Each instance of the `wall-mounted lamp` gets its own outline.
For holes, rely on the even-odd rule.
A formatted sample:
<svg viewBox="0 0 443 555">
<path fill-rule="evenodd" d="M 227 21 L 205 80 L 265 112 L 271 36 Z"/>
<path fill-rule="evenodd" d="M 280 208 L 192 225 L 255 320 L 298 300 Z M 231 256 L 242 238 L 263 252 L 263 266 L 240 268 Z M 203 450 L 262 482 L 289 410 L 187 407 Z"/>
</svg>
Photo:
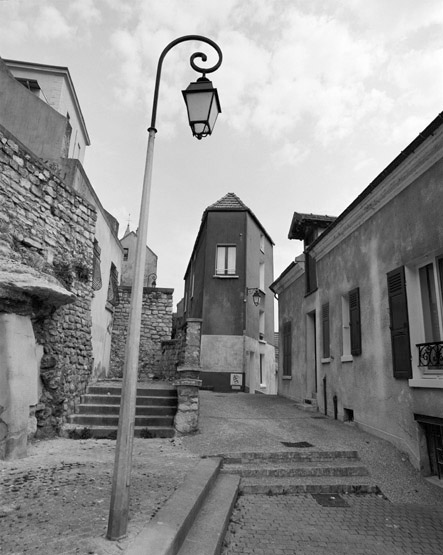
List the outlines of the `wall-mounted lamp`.
<svg viewBox="0 0 443 555">
<path fill-rule="evenodd" d="M 154 273 L 152 273 L 148 275 L 147 280 L 148 286 L 149 286 L 149 282 L 152 277 L 151 285 L 150 286 L 151 287 L 155 288 L 156 286 L 157 275 Z"/>
<path fill-rule="evenodd" d="M 260 291 L 259 288 L 246 288 L 246 296 L 251 293 L 252 293 L 252 299 L 255 306 L 259 306 L 261 299 Z M 246 303 L 246 298 L 245 301 Z"/>
</svg>

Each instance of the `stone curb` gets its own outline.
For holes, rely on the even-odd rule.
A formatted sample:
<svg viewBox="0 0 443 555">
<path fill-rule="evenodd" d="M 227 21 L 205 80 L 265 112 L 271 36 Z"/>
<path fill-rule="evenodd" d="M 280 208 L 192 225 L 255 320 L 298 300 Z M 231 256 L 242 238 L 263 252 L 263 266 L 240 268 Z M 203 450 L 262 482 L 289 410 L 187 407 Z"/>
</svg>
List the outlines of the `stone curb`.
<svg viewBox="0 0 443 555">
<path fill-rule="evenodd" d="M 155 516 L 140 533 L 125 552 L 126 555 L 176 555 L 180 548 L 195 519 L 197 514 L 220 471 L 221 462 L 220 458 L 201 459 L 192 472 L 187 475 L 183 483 L 169 499 Z"/>
</svg>

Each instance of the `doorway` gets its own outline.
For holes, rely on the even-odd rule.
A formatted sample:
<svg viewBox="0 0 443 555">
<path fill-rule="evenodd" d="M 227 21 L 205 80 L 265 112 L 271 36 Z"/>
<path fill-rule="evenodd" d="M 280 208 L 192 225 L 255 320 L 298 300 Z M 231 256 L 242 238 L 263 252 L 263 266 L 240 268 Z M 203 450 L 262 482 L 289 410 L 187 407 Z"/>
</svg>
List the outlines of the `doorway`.
<svg viewBox="0 0 443 555">
<path fill-rule="evenodd" d="M 307 314 L 306 325 L 306 367 L 307 373 L 306 378 L 306 397 L 309 399 L 316 399 L 317 397 L 318 386 L 317 367 L 316 327 L 316 315 L 315 310 Z"/>
</svg>

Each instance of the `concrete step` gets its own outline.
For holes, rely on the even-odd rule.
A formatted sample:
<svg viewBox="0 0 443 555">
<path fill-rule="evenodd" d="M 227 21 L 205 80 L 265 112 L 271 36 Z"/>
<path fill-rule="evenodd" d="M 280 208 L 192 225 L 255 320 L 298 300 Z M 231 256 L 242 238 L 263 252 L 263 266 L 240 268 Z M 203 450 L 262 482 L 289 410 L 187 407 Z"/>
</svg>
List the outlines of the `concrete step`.
<svg viewBox="0 0 443 555">
<path fill-rule="evenodd" d="M 63 426 L 64 433 L 69 437 L 80 439 L 87 439 L 91 438 L 102 439 L 116 439 L 117 435 L 117 426 L 109 426 L 99 425 L 95 426 L 87 425 L 79 425 L 74 423 L 70 423 Z M 175 436 L 175 429 L 170 426 L 136 426 L 134 429 L 134 436 L 147 439 L 150 438 L 171 438 Z"/>
<path fill-rule="evenodd" d="M 223 464 L 223 472 L 237 474 L 243 477 L 293 477 L 297 476 L 301 477 L 322 476 L 368 476 L 368 470 L 363 466 L 357 462 L 342 460 L 331 461 L 299 462 L 274 463 L 248 464 Z"/>
<path fill-rule="evenodd" d="M 224 474 L 220 474 L 214 484 L 196 518 L 192 527 L 186 537 L 178 555 L 218 555 L 221 550 L 223 541 L 229 521 L 238 493 L 240 479 L 239 476 Z"/>
<path fill-rule="evenodd" d="M 78 408 L 78 414 L 83 415 L 119 415 L 120 405 L 92 404 L 81 404 Z M 167 406 L 151 405 L 145 405 L 141 406 L 136 406 L 136 415 L 141 416 L 174 416 L 176 412 L 176 407 L 171 405 Z"/>
<path fill-rule="evenodd" d="M 120 406 L 121 399 L 121 395 L 114 395 L 110 393 L 104 394 L 86 394 L 81 397 L 81 404 L 91 404 L 114 405 Z M 153 406 L 177 406 L 177 397 L 172 395 L 162 396 L 157 395 L 153 396 L 149 396 L 138 396 L 136 402 L 138 407 L 146 405 Z"/>
<path fill-rule="evenodd" d="M 143 386 L 137 385 L 137 396 L 146 396 L 153 397 L 157 396 L 164 397 L 169 397 L 167 396 L 175 397 L 177 396 L 176 389 L 173 387 L 169 388 L 165 387 L 161 387 L 156 388 L 148 386 Z M 94 384 L 87 387 L 87 393 L 90 394 L 106 395 L 108 394 L 120 396 L 121 394 L 121 386 L 116 386 Z"/>
<path fill-rule="evenodd" d="M 253 452 L 229 453 L 217 455 L 223 459 L 224 465 L 231 464 L 246 464 L 256 462 L 264 463 L 271 462 L 291 462 L 316 461 L 359 460 L 358 452 L 354 450 L 333 450 L 293 449 L 293 450 L 269 452 Z"/>
<path fill-rule="evenodd" d="M 74 414 L 69 417 L 69 422 L 78 426 L 99 426 L 118 427 L 119 415 L 99 414 Z M 154 416 L 149 415 L 147 416 L 135 416 L 135 427 L 153 427 L 172 426 L 174 422 L 174 415 Z"/>
<path fill-rule="evenodd" d="M 182 484 L 136 537 L 134 541 L 125 551 L 125 555 L 177 555 L 194 523 L 197 516 L 218 476 L 221 463 L 221 459 L 217 458 L 201 459 L 194 470 L 189 473 Z"/>
</svg>

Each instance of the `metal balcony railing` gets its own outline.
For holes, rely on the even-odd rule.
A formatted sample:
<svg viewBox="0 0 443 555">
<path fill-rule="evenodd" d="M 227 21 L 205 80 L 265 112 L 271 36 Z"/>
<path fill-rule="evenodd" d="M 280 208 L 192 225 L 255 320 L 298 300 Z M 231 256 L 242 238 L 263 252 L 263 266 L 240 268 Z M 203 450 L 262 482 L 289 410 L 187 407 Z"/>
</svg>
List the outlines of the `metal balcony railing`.
<svg viewBox="0 0 443 555">
<path fill-rule="evenodd" d="M 443 368 L 443 340 L 438 342 L 433 342 L 418 344 L 416 345 L 419 351 L 419 367 L 438 368 Z"/>
</svg>

